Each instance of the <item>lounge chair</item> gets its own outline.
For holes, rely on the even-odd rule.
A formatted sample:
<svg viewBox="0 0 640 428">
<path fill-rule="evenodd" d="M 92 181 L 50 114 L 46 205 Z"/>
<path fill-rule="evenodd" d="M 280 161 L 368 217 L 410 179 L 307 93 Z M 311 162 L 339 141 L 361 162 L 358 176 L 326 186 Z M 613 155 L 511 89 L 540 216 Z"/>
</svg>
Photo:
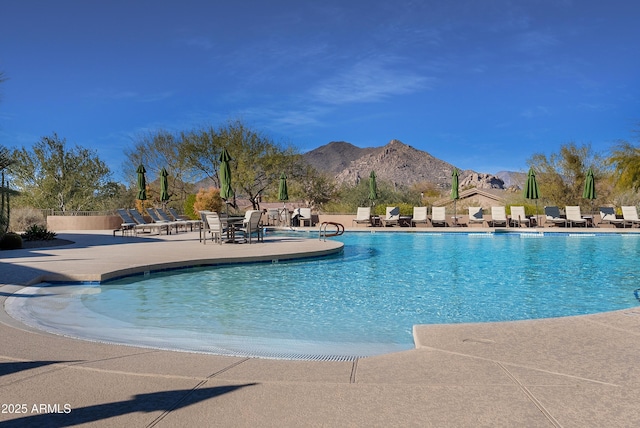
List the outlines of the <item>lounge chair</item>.
<svg viewBox="0 0 640 428">
<path fill-rule="evenodd" d="M 426 206 L 424 207 L 414 207 L 413 210 L 413 216 L 411 220 L 411 224 L 412 228 L 415 224 L 421 223 L 424 223 L 426 226 L 428 223 L 427 207 Z"/>
<path fill-rule="evenodd" d="M 576 225 L 582 225 L 587 228 L 588 223 L 586 219 L 582 218 L 581 211 L 579 206 L 566 206 L 565 210 L 567 222 L 570 228 Z"/>
<path fill-rule="evenodd" d="M 186 233 L 186 223 L 177 221 L 170 220 L 168 217 L 164 218 L 158 213 L 156 209 L 147 208 L 147 212 L 150 217 L 154 223 L 158 223 L 167 224 L 169 228 L 174 228 L 177 234 L 179 231 L 179 227 L 184 227 Z"/>
<path fill-rule="evenodd" d="M 311 208 L 298 208 L 294 209 L 292 218 L 294 225 L 297 224 L 304 227 L 307 221 L 310 228 L 313 225 L 312 222 Z"/>
<path fill-rule="evenodd" d="M 399 223 L 400 214 L 399 207 L 386 207 L 386 216 L 380 219 L 382 224 L 384 227 L 398 225 Z"/>
<path fill-rule="evenodd" d="M 479 224 L 482 226 L 484 223 L 483 211 L 481 207 L 468 207 L 469 216 L 468 221 L 468 225 L 470 226 L 473 224 Z"/>
<path fill-rule="evenodd" d="M 512 225 L 520 227 L 522 224 L 526 224 L 528 228 L 530 225 L 530 219 L 526 217 L 524 206 L 511 206 L 511 213 L 510 220 Z"/>
<path fill-rule="evenodd" d="M 556 206 L 544 206 L 545 218 L 545 223 L 548 222 L 552 223 L 552 225 L 561 225 L 567 226 L 567 220 L 561 217 L 559 208 Z"/>
<path fill-rule="evenodd" d="M 196 226 L 200 227 L 202 221 L 189 219 L 184 216 L 180 216 L 173 208 L 168 208 L 169 215 L 162 209 L 156 209 L 156 210 L 160 217 L 167 220 L 181 222 L 185 224 L 185 231 L 187 226 L 189 226 L 190 230 L 193 231 L 193 227 Z"/>
<path fill-rule="evenodd" d="M 140 227 L 130 215 L 126 209 L 117 209 L 116 211 L 120 217 L 123 222 L 121 225 L 121 228 L 115 231 L 114 232 L 114 237 L 116 231 L 121 231 L 123 235 L 132 233 L 137 235 L 138 230 L 140 230 Z"/>
<path fill-rule="evenodd" d="M 490 223 L 492 227 L 496 227 L 496 225 L 503 225 L 508 228 L 509 223 L 506 215 L 505 206 L 491 206 L 491 214 L 492 218 Z"/>
<path fill-rule="evenodd" d="M 262 231 L 262 226 L 260 223 L 262 212 L 258 210 L 250 210 L 245 213 L 245 218 L 241 226 L 235 228 L 235 232 L 242 232 L 244 237 L 245 241 L 251 244 L 251 239 L 253 234 L 257 234 L 258 241 L 263 240 Z"/>
<path fill-rule="evenodd" d="M 438 225 L 446 227 L 448 224 L 446 220 L 446 208 L 444 207 L 432 207 L 432 211 L 431 220 L 432 226 L 436 227 Z"/>
<path fill-rule="evenodd" d="M 615 228 L 618 225 L 622 225 L 624 228 L 624 219 L 620 219 L 616 217 L 616 215 L 614 207 L 599 207 L 600 220 L 600 224 L 613 224 Z"/>
<path fill-rule="evenodd" d="M 640 218 L 638 217 L 637 206 L 621 206 L 622 210 L 625 228 L 628 223 L 632 227 L 635 225 L 640 225 Z"/>
<path fill-rule="evenodd" d="M 160 234 L 162 230 L 166 231 L 167 236 L 170 232 L 169 225 L 166 223 L 148 223 L 136 209 L 129 209 L 128 212 L 131 218 L 137 223 L 136 230 L 140 230 L 144 231 L 146 228 L 150 232 L 153 230 L 157 231 L 158 234 Z"/>
<path fill-rule="evenodd" d="M 358 207 L 357 212 L 356 218 L 352 220 L 352 224 L 357 224 L 355 225 L 364 224 L 370 227 L 371 223 L 371 207 Z"/>
</svg>

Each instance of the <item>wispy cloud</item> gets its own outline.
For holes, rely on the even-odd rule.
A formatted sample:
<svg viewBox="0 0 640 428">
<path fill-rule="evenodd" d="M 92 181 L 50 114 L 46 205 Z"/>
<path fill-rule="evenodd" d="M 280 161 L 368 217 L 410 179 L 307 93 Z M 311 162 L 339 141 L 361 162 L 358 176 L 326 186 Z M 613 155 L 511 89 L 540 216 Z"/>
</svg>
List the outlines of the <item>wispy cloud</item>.
<svg viewBox="0 0 640 428">
<path fill-rule="evenodd" d="M 556 36 L 547 31 L 530 31 L 519 34 L 516 38 L 516 48 L 521 51 L 526 52 L 538 52 L 547 51 L 547 49 L 558 44 L 558 40 Z"/>
<path fill-rule="evenodd" d="M 117 91 L 101 89 L 98 89 L 88 94 L 87 97 L 91 98 L 111 100 L 127 100 L 144 103 L 148 103 L 162 101 L 172 97 L 174 92 L 168 91 L 154 93 L 144 94 L 134 91 L 129 91 L 125 90 L 121 91 Z"/>
<path fill-rule="evenodd" d="M 433 85 L 435 79 L 414 72 L 392 67 L 387 60 L 365 60 L 355 64 L 350 68 L 323 82 L 311 90 L 311 94 L 320 102 L 331 104 L 341 104 L 363 102 L 376 102 L 391 96 L 412 93 L 428 89 Z"/>
<path fill-rule="evenodd" d="M 190 37 L 186 37 L 179 39 L 179 43 L 190 47 L 205 50 L 210 50 L 214 48 L 214 44 L 210 38 L 202 36 L 194 36 Z"/>
<path fill-rule="evenodd" d="M 534 106 L 536 107 L 529 108 L 525 110 L 521 113 L 521 116 L 526 117 L 524 118 L 531 119 L 536 117 L 545 116 L 546 116 L 550 114 L 550 112 L 548 108 L 543 106 Z"/>
</svg>

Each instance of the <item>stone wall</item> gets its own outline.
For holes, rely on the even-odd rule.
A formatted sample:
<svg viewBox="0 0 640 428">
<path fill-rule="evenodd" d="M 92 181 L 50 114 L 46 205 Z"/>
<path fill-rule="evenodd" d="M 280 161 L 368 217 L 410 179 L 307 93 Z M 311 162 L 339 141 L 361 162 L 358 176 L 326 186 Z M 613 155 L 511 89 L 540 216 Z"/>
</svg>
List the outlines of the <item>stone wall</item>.
<svg viewBox="0 0 640 428">
<path fill-rule="evenodd" d="M 119 229 L 123 219 L 116 215 L 117 216 L 47 216 L 47 229 L 51 231 L 74 230 L 112 230 Z"/>
</svg>

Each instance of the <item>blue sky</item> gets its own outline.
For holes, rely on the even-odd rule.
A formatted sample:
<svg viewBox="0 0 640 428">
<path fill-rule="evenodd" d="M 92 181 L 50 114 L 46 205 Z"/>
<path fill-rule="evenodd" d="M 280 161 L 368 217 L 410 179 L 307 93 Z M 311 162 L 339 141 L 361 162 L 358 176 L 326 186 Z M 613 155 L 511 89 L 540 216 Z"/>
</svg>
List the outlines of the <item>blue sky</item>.
<svg viewBox="0 0 640 428">
<path fill-rule="evenodd" d="M 640 128 L 640 57 L 637 45 L 640 38 L 640 2 L 626 0 L 594 1 L 535 0 L 413 1 L 212 1 L 25 1 L 0 0 L 0 68 L 9 79 L 0 86 L 0 144 L 9 147 L 27 146 L 55 132 L 71 144 L 94 148 L 118 178 L 125 160 L 124 151 L 140 135 L 159 129 L 178 131 L 240 119 L 278 141 L 292 144 L 303 152 L 333 141 L 347 141 L 360 147 L 382 146 L 395 138 L 464 169 L 493 173 L 503 170 L 526 170 L 526 160 L 535 152 L 552 153 L 565 143 L 591 144 L 595 151 L 606 151 L 619 139 L 633 140 L 632 130 Z"/>
</svg>

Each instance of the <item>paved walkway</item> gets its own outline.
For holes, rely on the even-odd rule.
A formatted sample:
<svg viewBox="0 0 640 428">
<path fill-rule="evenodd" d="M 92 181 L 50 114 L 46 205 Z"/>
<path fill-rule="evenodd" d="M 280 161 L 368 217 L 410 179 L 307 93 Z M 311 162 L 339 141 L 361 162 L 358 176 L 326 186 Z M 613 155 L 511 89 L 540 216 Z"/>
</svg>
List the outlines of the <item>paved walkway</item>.
<svg viewBox="0 0 640 428">
<path fill-rule="evenodd" d="M 423 326 L 415 327 L 416 350 L 344 362 L 290 361 L 226 357 L 156 350 L 81 341 L 32 330 L 0 312 L 0 427 L 81 425 L 113 427 L 236 426 L 292 426 L 571 427 L 640 427 L 640 413 L 636 408 L 640 387 L 640 376 L 636 367 L 640 353 L 640 308 L 595 315 L 557 319 L 501 323 Z M 205 262 L 248 255 L 259 258 L 287 257 L 307 251 L 331 251 L 331 242 L 295 240 L 250 245 L 200 245 L 196 233 L 142 238 L 115 238 L 107 234 L 59 234 L 77 243 L 67 247 L 0 253 L 0 283 L 27 284 L 45 278 L 96 279 L 148 269 L 155 262 L 177 267 L 193 259 Z M 12 285 L 0 286 L 0 302 L 21 287 Z"/>
</svg>

